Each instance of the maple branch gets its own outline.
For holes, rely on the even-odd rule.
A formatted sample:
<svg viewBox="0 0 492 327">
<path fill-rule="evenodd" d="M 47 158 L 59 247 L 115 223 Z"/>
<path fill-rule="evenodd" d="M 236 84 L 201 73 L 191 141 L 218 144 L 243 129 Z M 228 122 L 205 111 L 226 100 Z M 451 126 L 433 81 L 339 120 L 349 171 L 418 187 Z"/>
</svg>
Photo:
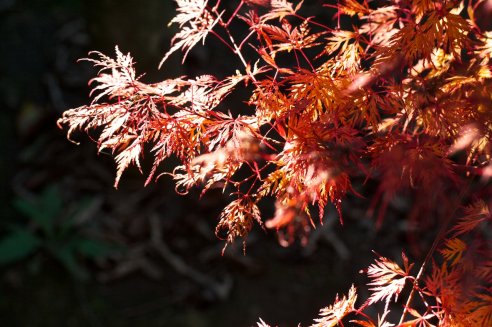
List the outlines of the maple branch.
<svg viewBox="0 0 492 327">
<path fill-rule="evenodd" d="M 246 69 L 246 72 L 254 82 L 258 82 L 257 81 L 254 75 L 250 72 L 248 68 L 249 66 L 246 61 L 242 54 L 241 50 L 238 46 L 228 27 L 228 23 L 224 23 L 224 22 L 221 16 L 216 12 L 215 7 L 213 11 L 217 14 L 220 24 L 224 29 L 228 36 L 232 44 L 231 48 L 241 61 L 243 65 Z"/>
<path fill-rule="evenodd" d="M 372 322 L 362 311 L 366 306 L 382 300 L 387 302 L 378 323 L 384 326 L 390 301 L 406 290 L 400 325 L 419 324 L 429 319 L 445 322 L 447 315 L 461 317 L 461 311 L 445 307 L 446 296 L 467 272 L 457 271 L 457 278 L 447 284 L 446 268 L 458 270 L 445 255 L 443 268 L 429 268 L 444 242 L 475 227 L 486 217 L 452 225 L 460 203 L 475 195 L 486 205 L 488 194 L 466 188 L 448 197 L 442 190 L 452 190 L 471 175 L 492 176 L 492 127 L 488 110 L 492 85 L 492 32 L 480 28 L 480 11 L 490 12 L 492 0 L 469 1 L 468 13 L 459 12 L 458 1 L 448 2 L 444 8 L 441 2 L 397 0 L 382 2 L 348 0 L 332 2 L 334 29 L 296 14 L 302 2 L 294 8 L 292 0 L 237 0 L 235 5 L 219 0 L 177 0 L 178 14 L 171 22 L 181 26 L 161 64 L 179 48 L 184 54 L 183 61 L 191 49 L 211 33 L 236 56 L 236 73 L 221 79 L 208 74 L 190 80 L 181 77 L 144 85 L 135 74 L 132 58 L 116 49 L 116 60 L 100 54 L 91 62 L 102 68 L 92 86 L 95 97 L 91 104 L 67 111 L 57 124 L 69 125 L 68 137 L 76 130 L 102 130 L 97 141 L 99 150 L 116 153 L 117 172 L 116 185 L 127 166 L 134 165 L 141 169 L 140 160 L 149 147 L 155 158 L 148 181 L 152 179 L 158 165 L 171 156 L 176 156 L 182 163 L 168 174 L 175 179 L 177 193 L 203 183 L 201 195 L 219 183 L 236 199 L 224 209 L 216 229 L 217 236 L 226 233 L 227 245 L 239 237 L 246 238 L 254 223 L 264 226 L 257 203 L 267 195 L 277 199 L 274 218 L 266 222 L 266 227 L 279 229 L 280 243 L 287 246 L 300 236 L 301 244 L 312 225 L 311 207 L 317 205 L 321 221 L 327 204 L 332 203 L 342 219 L 341 202 L 347 193 L 357 194 L 350 182 L 363 172 L 369 178 L 368 166 L 373 167 L 380 182 L 369 210 L 374 210 L 379 200 L 378 227 L 392 196 L 407 189 L 417 196 L 409 219 L 412 223 L 416 214 L 445 203 L 455 203 L 436 211 L 440 225 L 415 277 L 405 257 L 405 272 L 387 258 L 380 258 L 370 274 L 373 294 L 359 313 Z M 153 248 L 178 272 L 204 286 L 220 283 L 181 262 L 161 239 L 158 216 L 149 223 L 153 228 Z M 245 105 L 254 113 L 246 116 L 226 114 L 219 106 L 242 83 L 250 96 Z M 238 35 L 233 28 L 235 18 L 244 20 L 250 28 Z M 353 17 L 352 30 L 340 30 L 341 15 Z M 151 264 L 141 259 L 133 266 L 153 272 Z M 422 302 L 427 310 L 424 317 L 410 306 Z M 323 51 L 312 58 L 310 48 L 323 46 Z M 287 53 L 288 61 L 274 59 L 280 52 Z M 468 154 L 466 164 L 461 164 L 461 151 Z M 491 325 L 486 317 L 474 325 Z M 431 283 L 422 276 L 437 273 Z M 478 309 L 466 309 L 471 320 Z M 468 126 L 475 126 L 473 132 L 459 132 Z M 303 23 L 293 27 L 287 20 L 292 19 Z M 243 18 L 244 4 L 252 8 Z M 466 296 L 463 303 L 481 296 Z M 257 51 L 249 56 L 246 45 Z M 471 243 L 469 249 L 474 251 L 478 243 Z M 335 323 L 343 326 L 342 317 Z M 355 304 L 355 288 L 351 297 Z M 418 318 L 407 318 L 407 313 Z"/>
<path fill-rule="evenodd" d="M 299 49 L 300 52 L 304 58 L 307 62 L 314 74 L 316 71 L 314 67 L 309 59 L 306 55 L 305 52 L 301 49 Z"/>
<path fill-rule="evenodd" d="M 233 13 L 230 17 L 229 19 L 225 25 L 225 27 L 228 27 L 232 21 L 236 16 L 237 14 L 244 4 L 244 2 L 245 1 L 241 0 L 240 4 L 238 5 Z"/>
<path fill-rule="evenodd" d="M 293 52 L 295 56 L 296 61 L 298 69 L 301 69 L 300 63 L 296 50 L 293 51 Z"/>
<path fill-rule="evenodd" d="M 253 29 L 243 40 L 240 44 L 239 47 L 239 49 L 243 49 L 242 48 L 244 44 L 255 32 Z"/>
<path fill-rule="evenodd" d="M 413 286 L 408 298 L 406 302 L 398 325 L 402 325 L 414 296 L 415 290 L 418 289 L 418 283 L 424 272 L 427 264 L 432 257 L 439 243 L 443 238 L 447 231 L 449 224 L 454 217 L 454 215 L 460 206 L 461 201 L 454 201 L 454 205 L 451 207 L 450 212 L 447 216 L 443 224 L 439 230 L 421 266 L 417 275 L 413 281 Z M 463 199 L 470 186 L 471 181 L 465 188 L 464 186 L 458 196 L 458 199 Z"/>
<path fill-rule="evenodd" d="M 293 16 L 304 21 L 306 21 L 309 23 L 322 28 L 330 32 L 334 31 L 333 30 L 333 29 L 325 25 L 312 20 L 311 21 L 311 17 L 307 17 L 307 18 L 302 16 L 295 13 L 291 15 Z"/>
<path fill-rule="evenodd" d="M 210 33 L 216 37 L 234 53 L 236 53 L 235 49 L 228 43 L 217 33 L 214 31 L 212 30 L 208 33 Z"/>
</svg>

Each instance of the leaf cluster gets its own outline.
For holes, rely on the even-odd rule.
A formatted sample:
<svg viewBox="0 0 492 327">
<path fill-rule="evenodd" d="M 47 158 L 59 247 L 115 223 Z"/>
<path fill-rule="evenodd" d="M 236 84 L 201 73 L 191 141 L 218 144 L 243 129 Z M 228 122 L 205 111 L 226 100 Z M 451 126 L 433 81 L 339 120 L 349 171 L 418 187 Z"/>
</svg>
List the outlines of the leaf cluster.
<svg viewBox="0 0 492 327">
<path fill-rule="evenodd" d="M 148 85 L 135 74 L 132 57 L 116 48 L 116 59 L 96 52 L 87 59 L 102 69 L 93 82 L 94 101 L 90 104 L 66 111 L 57 123 L 68 128 L 69 138 L 75 130 L 101 130 L 97 139 L 99 150 L 108 149 L 114 153 L 117 166 L 115 187 L 128 166 L 135 165 L 141 169 L 140 159 L 147 147 L 155 160 L 146 183 L 153 179 L 163 160 L 174 155 L 182 163 L 168 174 L 175 179 L 178 193 L 186 193 L 191 187 L 202 186 L 203 192 L 218 186 L 231 197 L 231 203 L 223 209 L 216 233 L 231 243 L 238 237 L 245 238 L 255 222 L 263 226 L 259 204 L 264 198 L 275 198 L 275 215 L 263 224 L 278 231 L 282 246 L 304 237 L 314 225 L 313 213 L 323 222 L 325 209 L 331 202 L 342 221 L 342 202 L 348 193 L 356 194 L 353 181 L 371 179 L 379 182 L 369 211 L 377 212 L 378 222 L 382 223 L 387 208 L 395 194 L 409 191 L 415 199 L 408 219 L 413 223 L 420 223 L 435 214 L 442 221 L 453 219 L 455 213 L 437 209 L 437 203 L 447 206 L 474 204 L 471 213 L 479 202 L 483 214 L 489 202 L 487 181 L 491 176 L 492 98 L 491 33 L 480 29 L 475 13 L 483 1 L 416 0 L 400 1 L 366 1 L 344 0 L 325 7 L 337 10 L 336 23 L 328 26 L 302 14 L 302 1 L 295 4 L 286 0 L 254 1 L 237 1 L 233 10 L 220 0 L 176 0 L 178 15 L 170 22 L 180 27 L 160 65 L 164 65 L 169 57 L 180 50 L 184 53 L 183 60 L 195 45 L 211 37 L 217 38 L 243 65 L 224 79 L 206 75 L 193 78 L 179 77 Z M 474 257 L 491 248 L 457 237 L 475 230 L 490 216 L 478 213 L 466 215 L 451 228 L 452 234 L 439 233 L 441 264 L 435 264 L 426 286 L 418 286 L 422 275 L 412 276 L 405 256 L 403 269 L 384 256 L 368 269 L 372 294 L 365 306 L 384 300 L 386 305 L 378 326 L 392 326 L 385 321 L 390 300 L 397 298 L 407 284 L 412 283 L 412 291 L 419 294 L 427 309 L 422 315 L 408 305 L 403 309 L 416 318 L 410 322 L 400 321 L 401 326 L 430 326 L 435 318 L 442 324 L 490 322 L 490 305 L 483 304 L 490 299 L 490 258 L 478 270 L 485 281 L 472 293 L 460 288 L 458 281 L 466 275 Z M 342 316 L 354 310 L 355 290 L 321 314 L 320 327 L 339 324 Z M 231 93 L 244 88 L 251 91 L 249 100 L 232 114 L 223 102 Z M 246 32 L 235 35 L 230 26 L 233 20 L 246 25 Z M 352 28 L 343 29 L 340 24 L 341 17 L 353 20 Z M 375 326 L 375 322 L 358 322 L 364 326 Z M 426 261 L 432 259 L 435 245 Z M 430 305 L 427 296 L 437 301 Z"/>
</svg>

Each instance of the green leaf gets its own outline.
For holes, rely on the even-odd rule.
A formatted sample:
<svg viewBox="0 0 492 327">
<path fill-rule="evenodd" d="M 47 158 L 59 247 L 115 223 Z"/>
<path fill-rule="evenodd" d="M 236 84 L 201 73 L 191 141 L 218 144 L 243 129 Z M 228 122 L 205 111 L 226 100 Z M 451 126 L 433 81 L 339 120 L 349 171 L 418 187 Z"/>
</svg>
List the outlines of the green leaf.
<svg viewBox="0 0 492 327">
<path fill-rule="evenodd" d="M 108 244 L 104 242 L 95 240 L 87 239 L 79 239 L 74 245 L 77 251 L 82 255 L 91 258 L 98 258 L 103 257 L 109 254 L 114 248 Z"/>
<path fill-rule="evenodd" d="M 70 246 L 62 246 L 55 248 L 51 248 L 52 253 L 65 268 L 76 278 L 80 280 L 86 280 L 89 276 L 87 270 L 79 264 L 75 256 L 74 249 Z"/>
<path fill-rule="evenodd" d="M 56 217 L 59 215 L 63 208 L 63 204 L 58 190 L 54 185 L 43 190 L 42 194 L 34 201 L 30 201 L 20 198 L 14 200 L 14 206 L 28 218 L 36 222 L 47 236 L 51 237 L 54 233 L 55 221 Z"/>
<path fill-rule="evenodd" d="M 15 261 L 20 260 L 26 257 L 32 253 L 37 249 L 41 242 L 38 238 L 29 231 L 21 229 L 16 229 L 0 241 L 0 264 L 6 264 L 11 263 Z"/>
<path fill-rule="evenodd" d="M 45 215 L 47 216 L 51 216 L 53 221 L 53 217 L 57 217 L 63 209 L 63 204 L 59 190 L 55 186 L 51 186 L 43 190 L 42 196 L 42 200 L 41 205 Z"/>
</svg>

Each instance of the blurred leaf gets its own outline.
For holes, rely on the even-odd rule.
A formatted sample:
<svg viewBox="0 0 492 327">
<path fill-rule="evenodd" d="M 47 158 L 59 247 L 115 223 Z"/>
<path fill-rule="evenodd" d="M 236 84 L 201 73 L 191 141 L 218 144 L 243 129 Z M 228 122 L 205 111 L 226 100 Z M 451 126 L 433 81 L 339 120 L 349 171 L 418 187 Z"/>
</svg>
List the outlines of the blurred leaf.
<svg viewBox="0 0 492 327">
<path fill-rule="evenodd" d="M 91 258 L 99 258 L 108 255 L 114 248 L 108 244 L 104 242 L 90 239 L 79 239 L 74 245 L 79 253 L 84 256 Z"/>
<path fill-rule="evenodd" d="M 36 250 L 41 242 L 37 237 L 27 230 L 17 229 L 12 232 L 0 241 L 0 264 L 4 264 L 9 263 L 25 258 Z"/>
<path fill-rule="evenodd" d="M 62 200 L 60 194 L 58 190 L 55 186 L 50 186 L 43 191 L 42 196 L 42 201 L 40 204 L 41 209 L 44 211 L 44 215 L 51 218 L 48 220 L 53 221 L 56 216 L 59 215 L 63 208 Z"/>
<path fill-rule="evenodd" d="M 73 213 L 67 215 L 63 217 L 63 218 L 59 223 L 59 231 L 62 236 L 69 234 L 70 232 L 84 224 L 86 219 L 85 217 L 80 218 L 85 214 L 87 209 L 91 207 L 91 206 L 95 201 L 93 198 L 85 197 L 79 200 L 75 205 L 76 207 Z"/>
<path fill-rule="evenodd" d="M 17 117 L 17 130 L 20 135 L 25 138 L 31 134 L 40 123 L 44 117 L 46 112 L 40 106 L 35 103 L 28 101 L 22 105 L 19 109 Z"/>
<path fill-rule="evenodd" d="M 66 246 L 52 247 L 51 250 L 53 254 L 66 269 L 76 278 L 80 280 L 86 280 L 89 276 L 87 270 L 78 263 L 76 259 L 74 250 L 72 246 L 68 245 Z"/>
<path fill-rule="evenodd" d="M 14 205 L 19 211 L 38 224 L 46 235 L 51 237 L 54 232 L 54 226 L 55 220 L 62 210 L 63 204 L 59 192 L 55 186 L 52 186 L 45 189 L 39 198 L 34 201 L 30 201 L 20 198 L 14 200 Z"/>
</svg>

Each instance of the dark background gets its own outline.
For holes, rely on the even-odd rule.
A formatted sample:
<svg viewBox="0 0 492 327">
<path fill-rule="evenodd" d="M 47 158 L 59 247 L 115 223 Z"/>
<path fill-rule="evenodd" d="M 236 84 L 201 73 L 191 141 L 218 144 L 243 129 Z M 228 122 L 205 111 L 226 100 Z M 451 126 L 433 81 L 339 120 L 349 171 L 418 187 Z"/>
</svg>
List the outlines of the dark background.
<svg viewBox="0 0 492 327">
<path fill-rule="evenodd" d="M 391 229 L 375 231 L 373 222 L 366 214 L 368 200 L 348 196 L 344 204 L 345 226 L 340 228 L 334 209 L 330 207 L 323 227 L 315 230 L 306 249 L 296 245 L 283 249 L 277 242 L 274 233 L 262 231 L 257 225 L 248 239 L 244 256 L 240 240 L 221 254 L 224 243 L 215 237 L 214 230 L 220 211 L 228 200 L 218 192 L 211 192 L 200 200 L 198 190 L 187 196 L 176 196 L 172 182 L 165 176 L 144 189 L 145 178 L 135 168 L 125 172 L 118 190 L 113 189 L 115 167 L 111 153 L 97 153 L 96 146 L 85 133 L 77 134 L 78 146 L 68 141 L 64 131 L 57 129 L 56 122 L 64 110 L 90 103 L 87 83 L 97 72 L 86 62 L 76 63 L 94 49 L 112 56 L 116 43 L 124 53 L 131 52 L 137 63 L 137 72 L 146 72 L 143 81 L 152 82 L 182 75 L 194 76 L 205 73 L 223 75 L 232 73 L 238 63 L 213 39 L 206 48 L 199 46 L 192 51 L 186 64 L 181 66 L 180 55 L 176 55 L 160 70 L 156 69 L 175 30 L 165 27 L 174 13 L 174 3 L 169 0 L 109 0 L 93 1 L 71 0 L 0 0 L 0 93 L 1 201 L 0 238 L 4 247 L 8 240 L 12 250 L 0 260 L 0 321 L 3 326 L 253 326 L 261 318 L 273 325 L 285 326 L 308 325 L 322 307 L 332 303 L 336 293 L 346 293 L 353 282 L 362 289 L 365 279 L 357 272 L 372 262 L 371 248 L 391 258 L 398 258 L 405 242 L 405 227 L 391 216 L 407 209 L 406 199 L 395 201 L 386 220 Z M 264 219 L 272 214 L 273 206 L 267 206 Z M 313 1 L 306 5 L 315 7 L 320 3 Z M 172 169 L 163 165 L 162 171 Z"/>
</svg>

